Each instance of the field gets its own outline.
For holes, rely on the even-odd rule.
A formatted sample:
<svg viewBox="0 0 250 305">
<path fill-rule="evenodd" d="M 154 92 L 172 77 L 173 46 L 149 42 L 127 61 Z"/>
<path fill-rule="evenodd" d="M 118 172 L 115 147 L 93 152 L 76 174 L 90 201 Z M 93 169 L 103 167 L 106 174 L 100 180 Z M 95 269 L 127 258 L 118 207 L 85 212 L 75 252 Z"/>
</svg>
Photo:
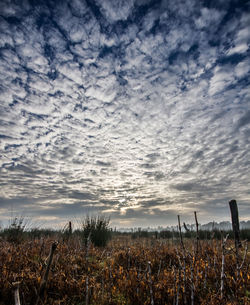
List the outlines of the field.
<svg viewBox="0 0 250 305">
<path fill-rule="evenodd" d="M 115 236 L 106 247 L 95 247 L 91 244 L 85 246 L 78 236 L 73 235 L 67 238 L 58 237 L 55 245 L 55 238 L 46 237 L 42 238 L 26 239 L 19 243 L 6 241 L 2 238 L 0 242 L 0 305 L 14 304 L 14 283 L 18 281 L 21 305 L 40 304 L 76 305 L 113 304 L 128 305 L 139 304 L 148 304 L 153 305 L 162 304 L 212 304 L 250 304 L 250 280 L 249 269 L 250 257 L 247 251 L 247 242 L 244 243 L 236 255 L 233 240 L 222 241 L 218 240 L 200 240 L 198 244 L 195 239 L 184 240 L 184 246 L 177 240 L 149 238 L 143 238 L 131 239 L 131 236 Z M 41 293 L 41 288 L 51 249 L 53 243 L 56 248 L 46 285 Z"/>
</svg>

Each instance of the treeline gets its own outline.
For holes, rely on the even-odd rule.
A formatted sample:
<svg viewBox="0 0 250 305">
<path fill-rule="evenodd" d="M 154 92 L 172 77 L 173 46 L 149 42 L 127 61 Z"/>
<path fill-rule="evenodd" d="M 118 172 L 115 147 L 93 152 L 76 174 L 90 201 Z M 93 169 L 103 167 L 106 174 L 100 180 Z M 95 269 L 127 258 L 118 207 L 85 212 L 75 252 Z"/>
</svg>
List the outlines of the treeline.
<svg viewBox="0 0 250 305">
<path fill-rule="evenodd" d="M 161 232 L 156 231 L 138 230 L 139 231 L 129 232 L 121 232 L 117 231 L 112 234 L 117 235 L 131 236 L 132 239 L 141 238 L 145 238 L 166 239 L 174 239 L 174 240 L 178 239 L 180 235 L 178 231 L 165 230 L 159 231 Z M 216 229 L 212 231 L 208 230 L 199 230 L 199 236 L 198 236 L 200 240 L 206 240 L 215 239 L 219 240 L 223 238 L 223 236 L 229 235 L 228 236 L 229 239 L 234 239 L 234 232 L 231 230 L 220 230 Z M 240 232 L 240 237 L 243 241 L 244 240 L 250 241 L 250 229 L 242 229 Z M 194 231 L 187 231 L 182 233 L 183 237 L 187 239 L 197 238 L 196 237 L 196 232 Z"/>
<path fill-rule="evenodd" d="M 83 227 L 73 230 L 68 223 L 63 229 L 59 230 L 40 228 L 33 228 L 27 229 L 21 220 L 17 220 L 7 227 L 0 229 L 0 238 L 10 242 L 18 243 L 27 240 L 31 240 L 45 238 L 51 238 L 65 240 L 75 237 L 81 238 L 86 246 L 88 239 L 98 246 L 105 246 L 107 241 L 114 237 L 125 236 L 135 239 L 147 238 L 148 239 L 167 239 L 178 240 L 180 236 L 178 231 L 168 230 L 157 231 L 139 230 L 128 232 L 119 232 L 121 231 L 109 227 L 106 219 L 97 219 L 85 218 L 85 224 L 81 226 Z M 213 230 L 199 230 L 198 237 L 201 240 L 209 240 L 214 239 L 219 240 L 228 235 L 228 239 L 234 239 L 234 234 L 232 230 L 221 230 L 215 229 Z M 244 229 L 240 230 L 240 239 L 250 241 L 250 229 Z M 197 233 L 194 231 L 189 230 L 189 231 L 182 232 L 183 238 L 188 239 L 195 239 Z"/>
</svg>

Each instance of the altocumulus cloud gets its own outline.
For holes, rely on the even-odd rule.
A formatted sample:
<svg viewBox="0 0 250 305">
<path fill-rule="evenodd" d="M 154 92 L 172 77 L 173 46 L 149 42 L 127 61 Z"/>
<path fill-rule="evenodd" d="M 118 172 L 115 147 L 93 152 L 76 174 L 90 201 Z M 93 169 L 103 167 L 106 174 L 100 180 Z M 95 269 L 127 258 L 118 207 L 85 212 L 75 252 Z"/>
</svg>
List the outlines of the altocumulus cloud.
<svg viewBox="0 0 250 305">
<path fill-rule="evenodd" d="M 85 212 L 109 214 L 113 224 L 122 226 L 175 224 L 175 215 L 180 212 L 186 221 L 190 221 L 194 209 L 199 212 L 200 221 L 217 220 L 228 218 L 227 201 L 235 197 L 240 204 L 240 215 L 249 218 L 250 152 L 250 117 L 249 66 L 250 22 L 249 5 L 248 1 L 202 1 L 194 0 L 182 1 L 114 0 L 12 1 L 2 0 L 0 12 L 0 144 L 0 182 L 1 186 L 0 203 L 0 213 L 2 220 L 9 216 L 10 210 L 32 216 L 50 224 L 52 220 L 59 223 Z"/>
</svg>

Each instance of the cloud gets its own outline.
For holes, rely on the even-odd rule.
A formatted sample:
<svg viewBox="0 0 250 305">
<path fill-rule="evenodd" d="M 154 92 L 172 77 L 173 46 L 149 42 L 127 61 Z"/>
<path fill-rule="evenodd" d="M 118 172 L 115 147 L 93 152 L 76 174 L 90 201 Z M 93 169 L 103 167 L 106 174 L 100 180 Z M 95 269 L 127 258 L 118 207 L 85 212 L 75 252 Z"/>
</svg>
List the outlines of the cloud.
<svg viewBox="0 0 250 305">
<path fill-rule="evenodd" d="M 239 120 L 237 124 L 237 127 L 240 128 L 245 126 L 246 125 L 250 124 L 250 111 L 247 111 Z"/>
<path fill-rule="evenodd" d="M 70 194 L 69 195 L 70 198 L 78 199 L 87 200 L 91 200 L 96 199 L 96 196 L 92 195 L 94 194 L 89 193 L 85 192 L 87 193 L 83 193 L 76 191 L 74 191 Z"/>
<path fill-rule="evenodd" d="M 115 22 L 121 20 L 126 20 L 130 14 L 133 8 L 134 4 L 134 0 L 128 0 L 108 1 L 104 1 L 96 0 L 97 3 L 100 8 L 100 11 L 104 14 L 105 18 L 106 19 L 110 22 Z"/>
<path fill-rule="evenodd" d="M 88 209 L 111 215 L 113 223 L 121 221 L 126 226 L 149 222 L 165 224 L 172 221 L 173 215 L 182 212 L 188 221 L 194 207 L 202 213 L 202 221 L 215 215 L 225 216 L 216 199 L 217 195 L 222 207 L 232 196 L 244 204 L 244 215 L 250 215 L 244 203 L 249 201 L 248 183 L 249 159 L 249 44 L 248 15 L 245 3 L 219 1 L 208 4 L 194 0 L 176 1 L 170 5 L 168 1 L 65 1 L 60 3 L 43 1 L 35 2 L 1 1 L 0 32 L 0 151 L 1 217 L 8 214 L 8 204 L 14 203 L 15 211 L 26 209 L 25 199 L 29 206 L 28 212 L 35 217 L 49 217 L 49 213 L 59 221 L 69 215 L 77 214 Z"/>
</svg>

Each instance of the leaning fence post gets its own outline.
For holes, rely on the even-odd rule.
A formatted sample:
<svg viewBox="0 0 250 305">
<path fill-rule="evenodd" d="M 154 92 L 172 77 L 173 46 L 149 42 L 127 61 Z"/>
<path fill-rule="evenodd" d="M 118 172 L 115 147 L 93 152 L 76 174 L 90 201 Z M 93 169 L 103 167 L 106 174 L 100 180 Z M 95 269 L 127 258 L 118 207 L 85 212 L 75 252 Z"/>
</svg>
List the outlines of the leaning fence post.
<svg viewBox="0 0 250 305">
<path fill-rule="evenodd" d="M 238 213 L 238 209 L 236 200 L 233 200 L 229 201 L 230 210 L 231 212 L 232 226 L 234 234 L 235 244 L 236 249 L 239 249 L 237 248 L 241 247 L 240 237 L 239 220 Z"/>
<path fill-rule="evenodd" d="M 41 283 L 37 299 L 36 304 L 37 305 L 39 304 L 39 302 L 43 297 L 46 288 L 47 280 L 48 282 L 48 277 L 51 265 L 54 253 L 57 247 L 57 242 L 53 242 L 53 244 L 52 244 L 48 260 L 46 269 L 42 280 Z"/>
</svg>

